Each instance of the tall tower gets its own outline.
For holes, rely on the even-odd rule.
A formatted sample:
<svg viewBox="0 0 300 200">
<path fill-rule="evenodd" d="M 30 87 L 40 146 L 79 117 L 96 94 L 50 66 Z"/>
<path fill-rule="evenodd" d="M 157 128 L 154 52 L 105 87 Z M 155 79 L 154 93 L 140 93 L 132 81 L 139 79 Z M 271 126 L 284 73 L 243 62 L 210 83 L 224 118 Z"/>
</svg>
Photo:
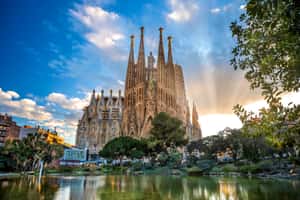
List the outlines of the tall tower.
<svg viewBox="0 0 300 200">
<path fill-rule="evenodd" d="M 144 40 L 144 27 L 141 27 L 140 32 L 140 40 L 137 63 L 134 60 L 134 36 L 131 37 L 130 50 L 128 62 L 128 67 L 126 76 L 125 93 L 125 101 L 123 111 L 122 129 L 125 135 L 137 137 L 147 137 L 151 128 L 152 120 L 158 112 L 166 112 L 170 115 L 178 118 L 183 121 L 184 126 L 190 125 L 190 120 L 186 118 L 188 106 L 186 100 L 184 82 L 181 68 L 173 63 L 172 41 L 172 37 L 168 36 L 168 44 L 167 61 L 165 57 L 163 39 L 163 28 L 159 28 L 159 38 L 157 62 L 155 66 L 155 60 L 151 51 L 148 57 L 148 64 L 146 68 Z M 182 101 L 178 101 L 180 95 Z"/>
<path fill-rule="evenodd" d="M 145 58 L 144 41 L 144 27 L 141 27 L 140 29 L 141 33 L 140 38 L 140 43 L 139 47 L 138 58 L 136 70 L 136 77 L 137 81 L 136 82 L 137 84 L 142 83 L 144 83 L 145 79 Z"/>
<path fill-rule="evenodd" d="M 135 106 L 136 94 L 135 87 L 136 79 L 136 74 L 134 56 L 134 36 L 132 35 L 131 37 L 129 58 L 128 59 L 127 71 L 125 85 L 125 96 L 124 101 L 123 116 L 122 125 L 124 134 L 133 136 L 137 132 L 136 115 Z"/>
<path fill-rule="evenodd" d="M 160 33 L 159 38 L 158 56 L 157 65 L 157 72 L 158 70 L 157 77 L 157 106 L 159 111 L 165 111 L 166 113 L 166 108 L 165 101 L 166 97 L 164 89 L 166 88 L 166 77 L 165 60 L 163 42 L 163 27 L 159 28 Z"/>
<path fill-rule="evenodd" d="M 166 73 L 167 81 L 167 89 L 166 87 L 167 99 L 166 103 L 167 105 L 168 111 L 171 115 L 176 116 L 176 96 L 175 77 L 175 65 L 173 64 L 172 45 L 172 38 L 170 35 L 168 38 L 168 59 L 166 67 L 167 75 Z"/>
<path fill-rule="evenodd" d="M 140 43 L 139 47 L 138 58 L 136 66 L 136 75 L 135 94 L 135 98 L 136 98 L 135 102 L 135 106 L 137 121 L 137 128 L 138 128 L 137 132 L 137 136 L 140 137 L 143 126 L 145 115 L 145 91 L 146 83 L 145 85 L 146 78 L 145 69 L 146 71 L 145 61 L 144 40 L 144 27 L 140 27 Z"/>
<path fill-rule="evenodd" d="M 198 114 L 197 109 L 195 103 L 193 103 L 192 116 L 192 136 L 193 140 L 200 139 L 202 138 L 202 134 L 200 126 L 198 119 Z"/>
</svg>

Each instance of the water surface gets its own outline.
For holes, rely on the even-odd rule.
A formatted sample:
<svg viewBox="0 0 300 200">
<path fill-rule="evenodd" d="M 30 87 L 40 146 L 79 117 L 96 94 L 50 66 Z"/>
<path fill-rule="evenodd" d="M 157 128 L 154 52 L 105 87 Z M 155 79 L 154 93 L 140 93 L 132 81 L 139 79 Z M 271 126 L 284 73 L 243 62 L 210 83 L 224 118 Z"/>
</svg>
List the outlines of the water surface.
<svg viewBox="0 0 300 200">
<path fill-rule="evenodd" d="M 234 200 L 238 199 L 249 200 L 261 200 L 266 199 L 277 200 L 285 200 L 289 199 L 294 200 L 300 199 L 300 182 L 296 181 L 281 181 L 238 178 L 221 178 L 199 177 L 185 177 L 163 176 L 78 176 L 74 177 L 70 176 L 58 176 L 54 177 L 44 177 L 39 188 L 36 177 L 19 178 L 0 180 L 0 198 L 7 200 L 19 200 L 23 199 L 34 200 L 38 200 L 43 199 L 48 200 L 81 200 L 85 199 L 100 200 L 194 200 Z"/>
</svg>

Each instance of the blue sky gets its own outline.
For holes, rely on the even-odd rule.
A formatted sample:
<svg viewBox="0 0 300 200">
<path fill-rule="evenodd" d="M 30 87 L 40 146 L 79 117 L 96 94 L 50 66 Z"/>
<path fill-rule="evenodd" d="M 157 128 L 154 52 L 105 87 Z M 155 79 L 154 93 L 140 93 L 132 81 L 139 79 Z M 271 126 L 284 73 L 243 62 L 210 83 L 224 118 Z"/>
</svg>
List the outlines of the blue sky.
<svg viewBox="0 0 300 200">
<path fill-rule="evenodd" d="M 123 0 L 53 0 L 49 1 L 25 0 L 14 1 L 2 0 L 0 4 L 1 13 L 0 50 L 1 77 L 0 82 L 0 112 L 13 115 L 15 120 L 21 125 L 28 124 L 34 125 L 39 124 L 50 128 L 57 127 L 59 133 L 65 137 L 67 141 L 73 143 L 74 139 L 77 121 L 80 117 L 82 108 L 88 103 L 90 93 L 95 87 L 98 92 L 103 88 L 107 94 L 109 89 L 123 89 L 129 45 L 129 35 L 136 34 L 136 53 L 139 40 L 139 26 L 145 26 L 146 54 L 152 51 L 156 56 L 158 43 L 158 30 L 160 26 L 164 27 L 164 38 L 171 34 L 174 39 L 174 60 L 183 66 L 188 96 L 190 102 L 194 101 L 198 106 L 200 117 L 201 126 L 205 129 L 204 134 L 209 135 L 226 126 L 236 127 L 241 125 L 231 111 L 233 105 L 237 103 L 249 104 L 261 99 L 257 92 L 248 91 L 248 84 L 243 78 L 241 72 L 236 72 L 229 65 L 231 54 L 231 49 L 234 44 L 229 27 L 230 23 L 238 18 L 243 11 L 243 1 L 237 0 L 155 0 L 151 1 Z"/>
</svg>

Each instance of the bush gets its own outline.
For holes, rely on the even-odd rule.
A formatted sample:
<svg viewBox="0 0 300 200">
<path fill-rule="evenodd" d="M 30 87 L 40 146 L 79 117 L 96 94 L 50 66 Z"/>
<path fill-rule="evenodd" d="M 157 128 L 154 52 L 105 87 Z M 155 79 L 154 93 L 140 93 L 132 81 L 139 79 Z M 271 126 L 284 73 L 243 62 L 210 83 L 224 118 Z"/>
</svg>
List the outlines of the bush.
<svg viewBox="0 0 300 200">
<path fill-rule="evenodd" d="M 235 166 L 241 166 L 248 165 L 250 162 L 248 160 L 244 159 L 245 160 L 239 160 L 235 162 Z"/>
<path fill-rule="evenodd" d="M 144 155 L 144 152 L 143 152 L 139 150 L 134 149 L 134 151 L 133 149 L 130 153 L 130 157 L 133 158 L 141 159 Z"/>
<path fill-rule="evenodd" d="M 261 161 L 258 163 L 257 164 L 258 169 L 261 171 L 271 171 L 273 167 L 273 161 L 271 160 L 264 160 L 266 161 Z"/>
<path fill-rule="evenodd" d="M 143 163 L 139 161 L 140 162 L 136 162 L 132 164 L 132 170 L 135 171 L 141 171 L 143 168 Z"/>
<path fill-rule="evenodd" d="M 167 163 L 168 159 L 168 155 L 166 153 L 162 152 L 160 153 L 159 153 L 157 158 L 160 166 L 165 166 Z"/>
<path fill-rule="evenodd" d="M 187 171 L 188 175 L 201 175 L 203 172 L 203 170 L 198 167 L 195 166 L 191 168 L 187 168 Z"/>
<path fill-rule="evenodd" d="M 173 168 L 179 168 L 181 164 L 182 155 L 178 152 L 174 152 L 176 151 L 172 152 L 168 155 L 168 165 Z"/>
<path fill-rule="evenodd" d="M 222 167 L 222 170 L 225 172 L 237 172 L 238 170 L 238 168 L 232 164 L 226 164 L 226 165 Z"/>
<path fill-rule="evenodd" d="M 146 168 L 144 169 L 153 169 L 153 167 L 152 163 L 148 162 L 150 163 L 145 163 L 144 167 Z"/>
<path fill-rule="evenodd" d="M 241 166 L 239 169 L 240 172 L 245 173 L 249 173 L 247 172 L 253 173 L 257 173 L 259 171 L 258 166 L 254 164 L 250 164 L 250 165 Z"/>
<path fill-rule="evenodd" d="M 214 160 L 198 160 L 196 163 L 197 166 L 203 170 L 207 170 L 211 168 L 216 164 Z"/>
</svg>

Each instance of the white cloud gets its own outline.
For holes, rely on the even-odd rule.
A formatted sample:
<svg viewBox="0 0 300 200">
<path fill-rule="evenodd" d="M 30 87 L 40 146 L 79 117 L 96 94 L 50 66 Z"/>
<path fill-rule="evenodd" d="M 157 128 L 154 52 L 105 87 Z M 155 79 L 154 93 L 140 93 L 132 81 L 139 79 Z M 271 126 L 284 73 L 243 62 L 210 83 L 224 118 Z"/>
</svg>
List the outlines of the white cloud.
<svg viewBox="0 0 300 200">
<path fill-rule="evenodd" d="M 247 5 L 241 5 L 240 8 L 241 10 L 245 10 L 246 6 Z"/>
<path fill-rule="evenodd" d="M 171 12 L 167 14 L 167 18 L 173 21 L 181 23 L 186 22 L 191 20 L 194 15 L 195 15 L 199 8 L 198 4 L 193 0 L 169 0 L 168 2 L 171 8 Z"/>
<path fill-rule="evenodd" d="M 282 103 L 284 106 L 288 106 L 289 104 L 290 103 L 298 105 L 300 104 L 300 92 L 292 92 L 294 93 L 289 93 L 282 96 Z M 268 108 L 268 105 L 266 101 L 264 100 L 260 100 L 248 104 L 244 106 L 247 111 L 251 111 L 257 114 L 261 108 Z"/>
<path fill-rule="evenodd" d="M 217 134 L 219 131 L 223 130 L 227 127 L 232 128 L 241 128 L 242 124 L 238 117 L 236 115 L 232 114 L 211 114 L 209 115 L 200 116 L 199 118 L 199 122 L 201 126 L 202 133 L 204 137 Z"/>
<path fill-rule="evenodd" d="M 8 91 L 4 92 L 0 87 L 0 98 L 3 99 L 8 99 L 19 98 L 19 94 L 13 91 Z"/>
<path fill-rule="evenodd" d="M 208 114 L 199 117 L 199 121 L 202 130 L 203 136 L 208 136 L 216 134 L 227 127 L 232 128 L 241 128 L 242 124 L 238 117 L 234 114 Z M 289 93 L 283 96 L 282 98 L 282 102 L 284 106 L 288 106 L 289 103 L 292 103 L 298 105 L 300 104 L 300 92 L 296 92 L 298 93 Z M 266 101 L 262 100 L 258 100 L 251 103 L 246 104 L 244 107 L 247 111 L 251 111 L 258 114 L 259 110 L 260 109 L 264 107 L 268 107 L 268 105 Z"/>
<path fill-rule="evenodd" d="M 212 14 L 213 13 L 215 14 L 221 12 L 221 9 L 219 8 L 214 8 L 210 10 Z"/>
<path fill-rule="evenodd" d="M 78 20 L 88 29 L 88 33 L 85 34 L 85 38 L 91 43 L 99 48 L 104 50 L 108 49 L 115 48 L 121 40 L 125 38 L 122 28 L 122 20 L 119 15 L 113 12 L 109 12 L 100 7 L 94 6 L 82 5 L 84 6 L 78 6 L 76 10 L 70 10 L 72 16 Z"/>
<path fill-rule="evenodd" d="M 0 110 L 1 112 L 5 112 L 11 115 L 32 120 L 39 120 L 43 121 L 44 120 L 48 120 L 52 118 L 52 114 L 46 110 L 44 106 L 40 106 L 36 104 L 36 102 L 31 99 L 26 98 L 20 99 L 18 98 L 20 98 L 19 94 L 13 91 L 3 91 L 1 87 L 0 90 Z"/>
<path fill-rule="evenodd" d="M 76 98 L 67 98 L 64 94 L 58 93 L 52 92 L 54 93 L 49 94 L 47 98 L 48 101 L 56 104 L 60 106 L 65 109 L 73 111 L 78 111 L 82 110 L 86 105 L 87 107 L 88 101 L 88 94 L 84 99 Z"/>
<path fill-rule="evenodd" d="M 125 82 L 121 80 L 118 80 L 118 83 L 123 86 L 125 85 Z"/>
<path fill-rule="evenodd" d="M 221 12 L 225 12 L 229 10 L 231 7 L 232 9 L 232 4 L 228 4 L 226 5 L 225 5 L 222 7 L 221 8 L 217 7 L 210 10 L 211 13 L 213 14 L 217 14 Z"/>
<path fill-rule="evenodd" d="M 45 106 L 38 105 L 34 100 L 27 98 L 20 98 L 20 96 L 17 92 L 13 91 L 5 91 L 0 88 L 0 113 L 6 113 L 12 116 L 27 119 L 27 123 L 34 125 L 39 125 L 45 128 L 52 130 L 56 129 L 59 135 L 63 136 L 68 143 L 74 144 L 75 140 L 77 124 L 82 114 L 82 110 L 88 103 L 90 97 L 90 93 L 86 93 L 84 98 L 69 98 L 65 95 L 60 93 L 52 93 L 48 95 L 46 99 Z M 51 109 L 54 103 L 67 110 L 68 111 L 63 111 L 60 109 Z"/>
</svg>

